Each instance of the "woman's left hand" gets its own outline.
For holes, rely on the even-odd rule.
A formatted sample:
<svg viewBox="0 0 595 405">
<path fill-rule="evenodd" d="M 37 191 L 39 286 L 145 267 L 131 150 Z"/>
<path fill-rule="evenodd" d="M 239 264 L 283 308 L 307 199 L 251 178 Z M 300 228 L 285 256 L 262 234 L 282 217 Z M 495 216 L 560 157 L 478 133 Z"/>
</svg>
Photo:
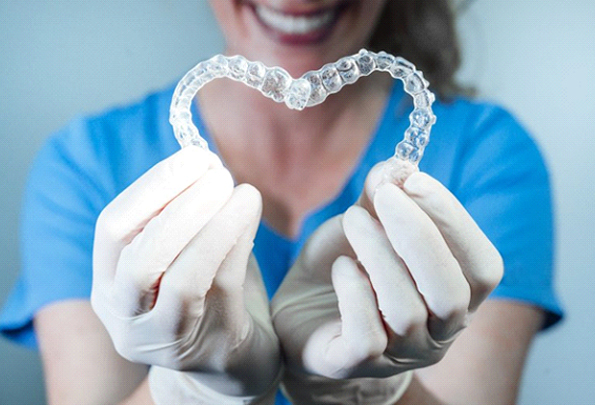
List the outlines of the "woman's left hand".
<svg viewBox="0 0 595 405">
<path fill-rule="evenodd" d="M 366 403 L 384 403 L 381 398 L 397 394 L 377 381 L 370 386 L 370 380 L 362 377 L 385 378 L 394 387 L 397 381 L 406 385 L 406 371 L 431 365 L 439 361 L 462 329 L 468 324 L 470 316 L 498 284 L 503 274 L 502 260 L 498 252 L 457 199 L 436 180 L 423 173 L 416 172 L 407 179 L 402 189 L 393 184 L 381 184 L 383 162 L 372 169 L 367 179 L 361 205 L 353 206 L 343 215 L 327 221 L 312 236 L 273 299 L 273 322 L 287 358 L 288 377 L 285 381 L 286 389 L 297 403 L 313 402 L 323 404 L 330 390 L 339 390 L 344 393 L 343 403 L 353 403 L 347 392 L 359 392 L 379 398 Z M 355 384 L 359 386 L 356 390 L 345 389 Z M 312 394 L 304 394 L 308 385 Z"/>
</svg>

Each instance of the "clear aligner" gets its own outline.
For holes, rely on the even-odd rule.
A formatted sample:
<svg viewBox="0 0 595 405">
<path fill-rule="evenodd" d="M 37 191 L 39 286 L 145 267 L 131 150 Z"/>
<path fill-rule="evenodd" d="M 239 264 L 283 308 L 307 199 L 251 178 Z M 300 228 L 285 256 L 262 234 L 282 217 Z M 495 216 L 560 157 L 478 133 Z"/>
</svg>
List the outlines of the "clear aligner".
<svg viewBox="0 0 595 405">
<path fill-rule="evenodd" d="M 175 89 L 170 109 L 170 122 L 173 127 L 176 138 L 182 147 L 193 144 L 208 148 L 207 144 L 193 123 L 190 108 L 196 93 L 206 84 L 215 79 L 225 77 L 238 81 L 258 90 L 264 95 L 279 103 L 283 102 L 291 109 L 299 110 L 320 104 L 331 94 L 339 92 L 345 85 L 355 83 L 361 76 L 367 76 L 376 71 L 388 72 L 393 78 L 401 80 L 404 85 L 404 89 L 413 99 L 414 108 L 409 117 L 410 124 L 405 133 L 404 139 L 396 145 L 395 157 L 417 166 L 429 141 L 431 128 L 436 120 L 431 107 L 436 98 L 428 88 L 429 84 L 420 71 L 410 62 L 400 57 L 396 57 L 385 52 L 376 53 L 363 49 L 355 55 L 344 57 L 336 62 L 325 65 L 320 70 L 308 72 L 296 80 L 284 69 L 279 67 L 268 67 L 260 62 L 250 62 L 242 56 L 230 56 L 218 55 L 199 63 L 182 78 Z"/>
</svg>

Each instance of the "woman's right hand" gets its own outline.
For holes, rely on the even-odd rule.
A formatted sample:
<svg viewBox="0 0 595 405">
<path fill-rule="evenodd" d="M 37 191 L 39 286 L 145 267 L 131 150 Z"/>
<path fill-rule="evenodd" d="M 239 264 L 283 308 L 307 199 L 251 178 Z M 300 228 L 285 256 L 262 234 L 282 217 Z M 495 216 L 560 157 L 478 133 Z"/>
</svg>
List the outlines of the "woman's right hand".
<svg viewBox="0 0 595 405">
<path fill-rule="evenodd" d="M 158 366 L 160 378 L 150 379 L 152 392 L 168 390 L 168 396 L 179 389 L 172 387 L 154 387 L 155 384 L 173 384 L 178 379 L 211 393 L 240 397 L 256 397 L 270 389 L 280 370 L 279 344 L 270 320 L 268 301 L 260 273 L 251 251 L 261 214 L 262 203 L 258 190 L 248 185 L 233 186 L 232 177 L 214 154 L 197 147 L 187 147 L 155 166 L 115 198 L 102 212 L 97 222 L 94 244 L 92 306 L 109 333 L 118 352 L 131 361 Z"/>
</svg>

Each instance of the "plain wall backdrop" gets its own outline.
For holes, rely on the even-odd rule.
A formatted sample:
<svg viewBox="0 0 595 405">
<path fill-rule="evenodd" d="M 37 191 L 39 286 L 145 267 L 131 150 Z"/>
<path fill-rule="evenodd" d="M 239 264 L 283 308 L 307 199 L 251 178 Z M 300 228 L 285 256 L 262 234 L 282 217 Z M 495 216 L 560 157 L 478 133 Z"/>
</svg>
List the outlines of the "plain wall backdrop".
<svg viewBox="0 0 595 405">
<path fill-rule="evenodd" d="M 520 405 L 586 404 L 595 402 L 595 315 L 595 299 L 591 291 L 595 286 L 595 190 L 593 184 L 595 141 L 595 2 L 588 0 L 477 0 L 459 19 L 465 59 L 460 78 L 477 86 L 481 97 L 496 101 L 510 109 L 533 134 L 549 163 L 557 212 L 557 288 L 568 315 L 562 324 L 538 336 L 531 352 L 523 382 Z M 139 99 L 148 92 L 171 84 L 197 62 L 221 51 L 223 42 L 205 0 L 0 0 L 0 306 L 4 301 L 17 276 L 19 265 L 17 236 L 20 201 L 29 165 L 45 138 L 77 114 L 93 112 Z M 37 354 L 0 339 L 0 405 L 44 404 L 41 366 Z"/>
</svg>

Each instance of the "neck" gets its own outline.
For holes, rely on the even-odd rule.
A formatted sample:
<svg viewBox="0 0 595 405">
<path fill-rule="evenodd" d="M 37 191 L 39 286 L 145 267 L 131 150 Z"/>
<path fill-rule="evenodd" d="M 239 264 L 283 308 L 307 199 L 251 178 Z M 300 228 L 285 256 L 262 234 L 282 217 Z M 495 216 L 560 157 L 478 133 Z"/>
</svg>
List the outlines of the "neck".
<svg viewBox="0 0 595 405">
<path fill-rule="evenodd" d="M 299 231 L 304 215 L 334 197 L 342 187 L 355 166 L 373 133 L 386 101 L 391 79 L 384 76 L 375 76 L 346 87 L 339 93 L 332 95 L 321 105 L 297 112 L 264 97 L 256 91 L 241 84 L 228 80 L 215 81 L 206 86 L 200 94 L 201 113 L 224 162 L 238 183 L 250 183 L 259 189 L 263 197 L 263 216 L 268 223 L 283 234 L 295 236 Z"/>
<path fill-rule="evenodd" d="M 291 165 L 290 156 L 303 162 L 303 158 L 333 151 L 341 153 L 360 137 L 368 138 L 374 128 L 378 114 L 385 102 L 390 86 L 390 77 L 377 75 L 359 81 L 353 85 L 345 87 L 341 92 L 330 96 L 323 104 L 300 111 L 289 110 L 284 104 L 280 104 L 264 97 L 253 89 L 231 80 L 221 80 L 210 83 L 200 93 L 201 112 L 213 138 L 222 154 L 227 150 L 241 150 L 254 155 L 272 158 L 277 157 Z"/>
</svg>

